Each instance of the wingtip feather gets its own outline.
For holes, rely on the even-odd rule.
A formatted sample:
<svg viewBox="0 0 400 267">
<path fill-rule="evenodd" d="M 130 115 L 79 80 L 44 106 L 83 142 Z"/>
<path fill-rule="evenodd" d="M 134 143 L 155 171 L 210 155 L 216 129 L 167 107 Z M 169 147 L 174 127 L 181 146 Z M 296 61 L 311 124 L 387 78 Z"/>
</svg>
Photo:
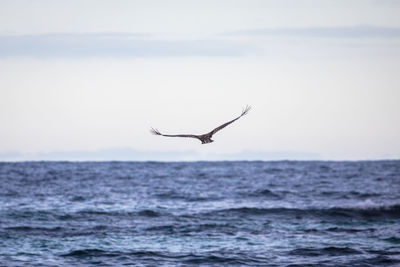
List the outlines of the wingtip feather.
<svg viewBox="0 0 400 267">
<path fill-rule="evenodd" d="M 150 131 L 152 134 L 157 135 L 162 135 L 157 129 L 151 128 Z"/>
<path fill-rule="evenodd" d="M 243 109 L 242 114 L 241 116 L 245 115 L 251 110 L 251 106 L 249 105 L 245 105 L 247 106 Z"/>
</svg>

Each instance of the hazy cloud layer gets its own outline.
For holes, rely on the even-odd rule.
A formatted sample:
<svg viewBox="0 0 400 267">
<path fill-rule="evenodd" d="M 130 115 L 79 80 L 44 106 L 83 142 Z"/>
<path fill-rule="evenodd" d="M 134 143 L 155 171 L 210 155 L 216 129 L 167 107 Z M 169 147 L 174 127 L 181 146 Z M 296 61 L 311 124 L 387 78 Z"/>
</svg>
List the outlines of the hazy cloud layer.
<svg viewBox="0 0 400 267">
<path fill-rule="evenodd" d="M 112 33 L 64 34 L 20 35 L 0 35 L 0 57 L 75 57 L 187 57 L 191 56 L 208 57 L 238 57 L 258 53 L 264 47 L 272 44 L 263 40 L 256 42 L 247 40 L 248 38 L 267 37 L 285 38 L 289 37 L 298 38 L 328 38 L 360 40 L 362 43 L 366 38 L 375 39 L 392 40 L 400 37 L 400 28 L 367 26 L 358 26 L 356 27 L 328 27 L 257 29 L 253 29 L 231 32 L 203 39 L 192 39 L 184 36 L 168 38 L 146 34 Z M 288 44 L 282 40 L 283 44 Z"/>
<path fill-rule="evenodd" d="M 56 34 L 34 35 L 16 35 L 0 36 L 0 56 L 4 57 L 21 56 L 46 57 L 94 57 L 98 56 L 109 57 L 174 57 L 197 56 L 239 56 L 243 54 L 245 50 L 240 44 L 231 41 L 211 39 L 209 40 L 179 40 L 151 39 L 140 35 L 130 34 L 121 34 L 116 33 L 112 34 Z"/>
<path fill-rule="evenodd" d="M 303 37 L 337 38 L 400 38 L 400 28 L 392 27 L 363 26 L 362 26 L 356 26 L 352 27 L 319 27 L 297 28 L 275 28 L 253 29 L 237 31 L 232 32 L 224 34 L 230 36 L 280 36 Z"/>
</svg>

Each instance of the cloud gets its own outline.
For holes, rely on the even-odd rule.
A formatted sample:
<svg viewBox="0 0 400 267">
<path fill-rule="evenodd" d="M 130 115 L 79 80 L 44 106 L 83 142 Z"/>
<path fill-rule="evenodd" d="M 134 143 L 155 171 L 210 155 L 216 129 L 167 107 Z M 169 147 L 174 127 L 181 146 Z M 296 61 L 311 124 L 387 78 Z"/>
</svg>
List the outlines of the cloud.
<svg viewBox="0 0 400 267">
<path fill-rule="evenodd" d="M 150 35 L 140 34 L 99 33 L 95 34 L 53 34 L 31 35 L 6 35 L 0 36 L 0 57 L 12 57 L 16 56 L 27 57 L 176 57 L 199 56 L 221 57 L 228 56 L 240 56 L 244 54 L 245 50 L 242 45 L 228 40 L 209 39 L 191 40 L 186 39 L 182 40 L 172 39 L 157 39 Z"/>
<path fill-rule="evenodd" d="M 363 26 L 354 26 L 352 27 L 314 27 L 292 28 L 274 28 L 254 29 L 250 29 L 238 31 L 230 32 L 222 35 L 229 36 L 278 36 L 301 37 L 308 37 L 331 38 L 400 38 L 400 28 L 394 27 Z"/>
<path fill-rule="evenodd" d="M 110 57 L 118 57 L 122 58 L 137 57 L 236 57 L 258 54 L 267 46 L 269 51 L 275 46 L 277 52 L 283 46 L 291 46 L 284 37 L 306 38 L 310 41 L 320 39 L 358 40 L 359 45 L 367 42 L 365 40 L 377 39 L 384 40 L 399 40 L 400 36 L 400 28 L 390 27 L 364 26 L 355 26 L 353 27 L 323 27 L 250 29 L 239 31 L 224 33 L 206 38 L 193 39 L 188 36 L 159 36 L 147 34 L 115 33 L 85 33 L 77 34 L 58 33 L 34 35 L 0 35 L 0 57 L 14 57 L 65 58 Z M 262 37 L 274 37 L 274 40 L 263 40 Z M 253 38 L 261 37 L 256 42 Z"/>
</svg>

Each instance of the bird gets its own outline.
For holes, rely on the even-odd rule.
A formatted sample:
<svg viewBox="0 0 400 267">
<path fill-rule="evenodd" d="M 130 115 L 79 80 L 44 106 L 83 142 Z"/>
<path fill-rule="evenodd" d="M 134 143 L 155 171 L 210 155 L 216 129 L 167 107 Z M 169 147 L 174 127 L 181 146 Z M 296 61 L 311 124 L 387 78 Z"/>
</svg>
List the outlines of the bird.
<svg viewBox="0 0 400 267">
<path fill-rule="evenodd" d="M 176 135 L 163 134 L 155 128 L 151 128 L 150 131 L 152 134 L 157 135 L 168 137 L 181 137 L 194 138 L 199 139 L 202 143 L 203 144 L 208 144 L 214 142 L 211 138 L 213 135 L 230 124 L 234 122 L 240 118 L 248 113 L 251 108 L 251 106 L 247 105 L 242 111 L 241 115 L 236 118 L 217 127 L 211 131 L 205 134 L 200 135 L 188 134 L 174 134 Z"/>
</svg>

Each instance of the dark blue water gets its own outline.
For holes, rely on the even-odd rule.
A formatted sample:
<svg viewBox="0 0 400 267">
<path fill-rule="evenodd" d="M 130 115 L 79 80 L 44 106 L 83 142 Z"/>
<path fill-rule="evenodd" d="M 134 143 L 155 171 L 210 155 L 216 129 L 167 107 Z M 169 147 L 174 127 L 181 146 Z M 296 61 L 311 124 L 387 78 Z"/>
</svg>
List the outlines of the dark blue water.
<svg viewBox="0 0 400 267">
<path fill-rule="evenodd" d="M 192 163 L 120 162 L 46 162 L 0 163 L 0 266 L 119 266 L 128 265 L 151 266 L 222 266 L 245 265 L 264 266 L 400 266 L 400 161 L 379 161 L 375 162 L 196 162 Z"/>
</svg>

